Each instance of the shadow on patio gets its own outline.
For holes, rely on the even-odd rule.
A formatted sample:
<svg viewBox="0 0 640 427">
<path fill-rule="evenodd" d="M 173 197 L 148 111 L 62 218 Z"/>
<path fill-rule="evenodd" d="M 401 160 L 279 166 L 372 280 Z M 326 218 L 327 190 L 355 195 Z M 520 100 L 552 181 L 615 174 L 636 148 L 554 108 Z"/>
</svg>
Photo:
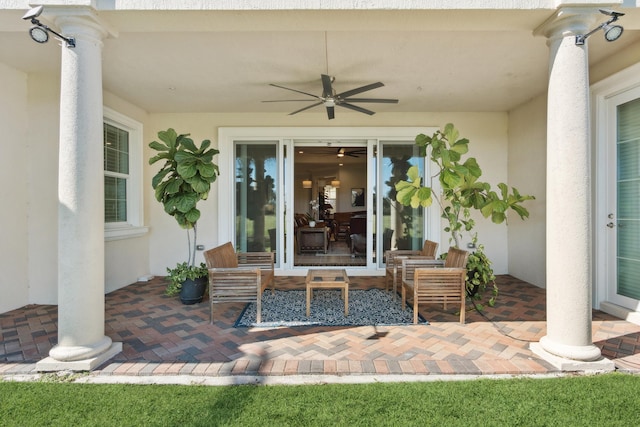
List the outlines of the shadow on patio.
<svg viewBox="0 0 640 427">
<path fill-rule="evenodd" d="M 483 315 L 469 310 L 465 326 L 460 324 L 454 308 L 446 311 L 436 306 L 421 308 L 421 314 L 429 321 L 430 325 L 335 327 L 253 328 L 237 328 L 233 326 L 245 304 L 217 304 L 215 324 L 209 325 L 209 310 L 207 302 L 189 306 L 182 305 L 178 299 L 164 296 L 164 283 L 162 277 L 143 283 L 136 283 L 107 295 L 105 333 L 115 341 L 123 343 L 123 352 L 95 371 L 95 375 L 201 375 L 205 376 L 323 374 L 335 375 L 388 374 L 531 374 L 556 372 L 555 368 L 529 351 L 529 344 L 539 340 L 545 333 L 545 291 L 510 276 L 499 276 L 497 280 L 501 292 L 496 305 Z M 57 340 L 57 306 L 31 305 L 0 315 L 0 374 L 32 373 L 36 362 L 46 357 Z M 640 372 L 640 327 L 594 310 L 593 334 L 595 342 L 619 369 Z M 351 277 L 350 289 L 384 288 L 384 277 Z M 304 277 L 277 277 L 277 288 L 282 289 L 304 289 Z"/>
</svg>

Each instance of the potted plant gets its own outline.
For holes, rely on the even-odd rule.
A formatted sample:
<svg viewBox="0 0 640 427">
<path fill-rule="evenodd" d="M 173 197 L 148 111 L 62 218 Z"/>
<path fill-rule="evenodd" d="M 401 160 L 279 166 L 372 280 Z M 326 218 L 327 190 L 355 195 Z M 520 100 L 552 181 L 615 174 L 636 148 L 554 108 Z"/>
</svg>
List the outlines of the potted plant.
<svg viewBox="0 0 640 427">
<path fill-rule="evenodd" d="M 187 261 L 179 264 L 173 269 L 167 268 L 169 283 L 166 292 L 169 296 L 180 293 L 182 302 L 186 304 L 201 302 L 207 286 L 207 270 L 205 264 L 196 265 L 195 260 L 197 241 L 197 222 L 200 217 L 200 211 L 196 208 L 198 201 L 207 199 L 211 185 L 216 180 L 220 169 L 213 162 L 213 156 L 219 153 L 218 149 L 210 148 L 211 140 L 204 140 L 199 148 L 187 134 L 178 134 L 171 128 L 157 133 L 160 141 L 152 141 L 148 146 L 159 153 L 149 159 L 149 165 L 164 160 L 163 168 L 151 179 L 156 199 L 163 204 L 165 212 L 175 218 L 179 225 L 187 231 L 188 255 Z M 196 296 L 192 288 L 195 287 Z"/>
<path fill-rule="evenodd" d="M 528 218 L 529 212 L 521 203 L 535 198 L 529 195 L 521 195 L 516 188 L 510 188 L 504 183 L 497 184 L 499 191 L 494 191 L 489 183 L 479 181 L 482 171 L 475 158 L 470 157 L 463 161 L 461 156 L 468 152 L 469 139 L 459 137 L 459 133 L 452 124 L 447 124 L 443 131 L 438 130 L 431 137 L 421 134 L 416 137 L 416 143 L 419 147 L 421 156 L 429 155 L 431 160 L 436 166 L 436 173 L 431 179 L 438 178 L 442 191 L 440 195 L 434 193 L 430 186 L 423 185 L 417 167 L 413 166 L 407 172 L 407 180 L 402 180 L 396 183 L 397 201 L 406 206 L 419 207 L 429 207 L 434 200 L 441 207 L 442 216 L 448 223 L 444 230 L 451 234 L 450 241 L 459 248 L 463 231 L 471 233 L 476 223 L 471 216 L 471 208 L 480 211 L 485 218 L 491 217 L 493 223 L 502 223 L 507 221 L 507 213 L 510 209 L 515 212 L 523 219 Z M 492 307 L 498 292 L 490 261 L 484 252 L 484 247 L 477 244 L 477 233 L 473 233 L 470 246 L 476 250 L 470 254 L 467 263 L 467 293 L 475 300 L 481 299 L 488 285 L 492 283 L 492 295 L 487 303 Z M 474 302 L 474 306 L 480 311 L 483 307 Z"/>
</svg>

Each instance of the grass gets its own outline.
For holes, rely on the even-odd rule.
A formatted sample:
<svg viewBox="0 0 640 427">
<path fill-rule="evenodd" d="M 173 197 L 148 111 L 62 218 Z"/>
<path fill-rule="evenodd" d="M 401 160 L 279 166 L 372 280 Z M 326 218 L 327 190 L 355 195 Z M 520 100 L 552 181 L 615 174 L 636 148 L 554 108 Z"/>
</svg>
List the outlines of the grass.
<svg viewBox="0 0 640 427">
<path fill-rule="evenodd" d="M 265 386 L 228 386 L 224 387 L 120 384 L 110 385 L 40 382 L 0 382 L 0 426 L 77 426 L 82 425 L 113 426 L 404 426 L 637 426 L 640 394 L 640 377 L 627 374 L 607 374 L 603 375 L 542 379 L 485 379 L 470 381 L 413 383 L 378 383 L 353 385 Z"/>
</svg>

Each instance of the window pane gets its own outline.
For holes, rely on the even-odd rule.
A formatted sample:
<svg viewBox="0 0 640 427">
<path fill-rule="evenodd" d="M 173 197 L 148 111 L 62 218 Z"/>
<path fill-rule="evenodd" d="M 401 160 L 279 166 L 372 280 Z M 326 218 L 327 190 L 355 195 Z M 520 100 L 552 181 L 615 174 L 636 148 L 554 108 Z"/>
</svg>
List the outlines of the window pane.
<svg viewBox="0 0 640 427">
<path fill-rule="evenodd" d="M 129 173 L 129 134 L 126 130 L 119 129 L 114 126 L 108 124 L 104 124 L 104 169 L 107 171 L 125 174 Z"/>
<path fill-rule="evenodd" d="M 107 176 L 106 175 L 104 180 L 105 186 L 105 222 L 126 222 L 127 218 L 126 195 L 126 179 Z"/>
</svg>

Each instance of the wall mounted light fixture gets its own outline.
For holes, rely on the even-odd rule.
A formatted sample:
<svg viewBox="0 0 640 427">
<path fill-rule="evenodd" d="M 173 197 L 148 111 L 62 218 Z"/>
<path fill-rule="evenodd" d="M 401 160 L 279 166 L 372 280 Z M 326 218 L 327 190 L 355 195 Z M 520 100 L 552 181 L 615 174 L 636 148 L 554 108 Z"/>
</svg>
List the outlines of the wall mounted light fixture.
<svg viewBox="0 0 640 427">
<path fill-rule="evenodd" d="M 302 183 L 303 188 L 307 189 L 311 189 L 313 185 L 312 181 L 310 180 L 303 180 Z"/>
<path fill-rule="evenodd" d="M 575 44 L 578 45 L 584 45 L 587 38 L 594 33 L 602 29 L 604 32 L 605 40 L 612 42 L 618 39 L 622 35 L 623 31 L 623 27 L 618 25 L 610 25 L 614 22 L 617 21 L 620 16 L 624 16 L 624 13 L 617 12 L 608 10 L 600 9 L 600 12 L 611 17 L 607 22 L 605 22 L 594 29 L 583 35 L 576 35 Z"/>
<path fill-rule="evenodd" d="M 32 39 L 39 43 L 46 43 L 49 38 L 49 32 L 54 34 L 66 42 L 66 47 L 73 48 L 76 46 L 74 37 L 66 37 L 56 32 L 46 25 L 41 23 L 37 18 L 43 11 L 44 7 L 41 5 L 30 9 L 21 19 L 32 21 L 31 22 L 34 26 L 30 28 L 29 32 Z"/>
</svg>

